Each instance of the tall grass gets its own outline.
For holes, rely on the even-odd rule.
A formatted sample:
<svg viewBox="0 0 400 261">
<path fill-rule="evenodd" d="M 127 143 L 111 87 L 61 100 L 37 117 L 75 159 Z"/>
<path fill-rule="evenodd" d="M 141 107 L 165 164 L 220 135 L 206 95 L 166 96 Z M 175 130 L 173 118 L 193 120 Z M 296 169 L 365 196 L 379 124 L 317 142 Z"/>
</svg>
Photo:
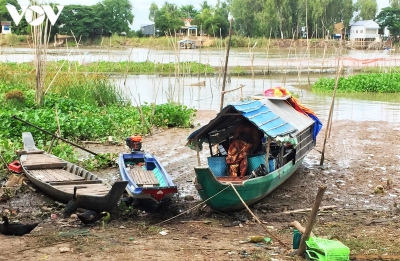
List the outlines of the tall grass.
<svg viewBox="0 0 400 261">
<path fill-rule="evenodd" d="M 54 85 L 53 89 L 53 93 L 57 93 L 64 97 L 73 99 L 78 100 L 91 105 L 104 106 L 114 104 L 119 104 L 121 100 L 125 100 L 121 91 L 104 76 L 97 74 L 86 75 L 82 74 L 74 74 L 63 74 L 59 79 Z"/>
<path fill-rule="evenodd" d="M 28 42 L 31 41 L 31 37 L 29 36 L 24 35 L 6 34 L 0 34 L 0 46 L 11 46 L 23 44 Z"/>
</svg>

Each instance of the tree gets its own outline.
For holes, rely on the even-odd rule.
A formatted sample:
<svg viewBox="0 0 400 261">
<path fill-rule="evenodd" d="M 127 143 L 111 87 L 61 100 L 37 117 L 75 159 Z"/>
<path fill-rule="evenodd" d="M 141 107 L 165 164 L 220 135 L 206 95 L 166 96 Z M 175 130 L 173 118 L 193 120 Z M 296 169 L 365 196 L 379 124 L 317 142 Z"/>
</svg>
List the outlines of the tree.
<svg viewBox="0 0 400 261">
<path fill-rule="evenodd" d="M 97 17 L 101 19 L 102 24 L 103 32 L 108 33 L 115 33 L 130 32 L 130 25 L 132 25 L 134 18 L 132 11 L 133 7 L 129 0 L 117 0 L 119 1 L 111 0 L 103 0 L 103 1 L 95 5 L 95 12 L 97 13 Z"/>
<path fill-rule="evenodd" d="M 184 17 L 187 18 L 193 18 L 200 13 L 195 9 L 193 5 L 189 4 L 190 5 L 185 5 L 181 6 L 180 10 Z"/>
<path fill-rule="evenodd" d="M 301 24 L 301 26 L 307 26 L 307 32 L 309 38 L 318 38 L 325 37 L 332 34 L 334 30 L 334 25 L 339 22 L 343 22 L 344 26 L 347 27 L 349 23 L 353 16 L 353 12 L 354 8 L 352 0 L 299 0 L 297 9 L 299 10 L 298 16 L 298 24 Z M 291 11 L 295 12 L 296 8 Z"/>
<path fill-rule="evenodd" d="M 11 21 L 12 25 L 12 33 L 15 34 L 28 34 L 30 30 L 29 31 L 29 26 L 25 19 L 21 19 L 21 20 L 18 25 L 19 26 L 16 26 L 9 12 L 5 6 L 9 4 L 15 6 L 19 13 L 21 12 L 21 7 L 17 1 L 18 0 L 0 0 L 0 21 Z"/>
<path fill-rule="evenodd" d="M 397 9 L 400 9 L 400 0 L 389 0 L 390 7 Z"/>
<path fill-rule="evenodd" d="M 229 10 L 228 8 L 228 4 L 224 2 L 222 4 L 219 0 L 215 8 L 209 5 L 204 1 L 202 5 L 203 7 L 198 15 L 197 14 L 192 23 L 201 26 L 202 33 L 206 33 L 210 35 L 216 36 L 221 34 L 222 38 L 229 34 L 229 29 L 230 23 L 228 19 Z"/>
<path fill-rule="evenodd" d="M 71 35 L 72 32 L 76 38 L 83 37 L 91 37 L 101 32 L 102 26 L 101 20 L 96 14 L 94 6 L 74 5 L 66 5 L 63 10 L 58 20 L 59 27 L 58 28 L 59 33 Z"/>
<path fill-rule="evenodd" d="M 385 27 L 389 30 L 391 35 L 400 35 L 400 9 L 396 8 L 388 7 L 384 8 L 383 8 L 376 18 L 376 22 L 380 25 L 381 28 L 385 28 Z"/>
<path fill-rule="evenodd" d="M 6 7 L 6 5 L 10 4 L 11 5 L 15 6 L 17 10 L 20 10 L 21 8 L 17 0 L 0 0 L 0 21 L 13 21 L 11 16 L 8 11 Z"/>
<path fill-rule="evenodd" d="M 155 27 L 161 31 L 167 34 L 170 34 L 177 31 L 179 29 L 184 25 L 183 19 L 182 18 L 182 14 L 177 6 L 177 5 L 166 2 L 164 4 L 155 14 L 154 23 L 155 21 Z"/>
<path fill-rule="evenodd" d="M 149 10 L 149 20 L 154 22 L 157 11 L 158 13 L 158 8 L 157 4 L 156 4 L 153 2 L 150 7 Z"/>
<path fill-rule="evenodd" d="M 209 9 L 209 10 L 213 8 L 207 3 L 209 2 L 206 1 L 202 1 L 204 2 L 200 4 L 202 10 Z"/>
<path fill-rule="evenodd" d="M 232 0 L 231 7 L 230 5 L 230 10 L 235 20 L 234 26 L 235 30 L 241 34 L 241 35 L 248 36 L 252 35 L 257 36 L 258 26 L 257 17 L 263 16 L 259 21 L 266 21 L 263 19 L 268 19 L 268 15 L 259 15 L 269 11 L 263 8 L 263 4 L 261 0 Z"/>
<path fill-rule="evenodd" d="M 358 13 L 355 18 L 354 20 L 356 21 L 363 20 L 372 20 L 375 16 L 377 12 L 377 4 L 376 0 L 357 0 L 357 2 L 355 4 L 355 11 L 359 12 Z"/>
</svg>

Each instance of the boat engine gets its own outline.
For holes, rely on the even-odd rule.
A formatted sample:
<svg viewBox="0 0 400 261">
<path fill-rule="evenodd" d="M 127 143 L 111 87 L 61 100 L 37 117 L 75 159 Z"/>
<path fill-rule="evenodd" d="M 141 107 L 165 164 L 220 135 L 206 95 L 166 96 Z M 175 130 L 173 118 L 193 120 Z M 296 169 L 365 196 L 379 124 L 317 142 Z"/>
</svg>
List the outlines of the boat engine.
<svg viewBox="0 0 400 261">
<path fill-rule="evenodd" d="M 136 134 L 134 135 L 129 137 L 125 139 L 126 143 L 126 145 L 130 148 L 132 152 L 136 151 L 140 151 L 142 147 L 142 136 Z"/>
</svg>

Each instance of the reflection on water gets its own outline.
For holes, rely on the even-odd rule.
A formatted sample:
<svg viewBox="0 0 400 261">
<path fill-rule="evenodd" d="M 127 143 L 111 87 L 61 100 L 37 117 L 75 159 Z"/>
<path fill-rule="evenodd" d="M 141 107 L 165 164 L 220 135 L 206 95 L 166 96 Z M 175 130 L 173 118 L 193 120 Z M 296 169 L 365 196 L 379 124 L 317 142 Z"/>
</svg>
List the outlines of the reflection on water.
<svg viewBox="0 0 400 261">
<path fill-rule="evenodd" d="M 169 101 L 175 101 L 200 110 L 214 110 L 218 111 L 220 106 L 221 78 L 217 76 L 205 77 L 184 77 L 180 78 L 170 77 L 148 76 L 140 75 L 138 76 L 128 76 L 126 79 L 121 77 L 114 77 L 113 80 L 131 99 L 132 105 L 143 104 L 144 102 L 153 103 L 165 103 Z M 225 87 L 228 90 L 235 89 L 244 84 L 243 88 L 225 94 L 225 105 L 231 102 L 239 101 L 242 98 L 248 98 L 254 95 L 260 94 L 265 90 L 272 87 L 282 86 L 286 88 L 291 92 L 298 96 L 300 101 L 306 106 L 314 110 L 321 119 L 327 119 L 332 101 L 332 94 L 326 94 L 314 93 L 306 88 L 300 88 L 294 86 L 303 86 L 309 81 L 295 77 L 290 77 L 283 79 L 279 76 L 267 77 L 258 78 L 250 78 L 232 77 Z M 400 94 L 363 94 L 337 94 L 335 101 L 333 115 L 334 119 L 341 120 L 368 121 L 397 121 L 400 116 Z M 309 79 L 313 81 L 316 79 Z"/>
</svg>

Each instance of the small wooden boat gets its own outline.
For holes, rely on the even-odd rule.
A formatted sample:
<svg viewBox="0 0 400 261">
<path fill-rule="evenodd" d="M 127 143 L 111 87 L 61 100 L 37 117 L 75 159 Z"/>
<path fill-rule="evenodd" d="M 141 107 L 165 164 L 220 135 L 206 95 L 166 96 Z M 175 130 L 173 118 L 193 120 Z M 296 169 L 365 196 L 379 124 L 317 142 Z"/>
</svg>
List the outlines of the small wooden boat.
<svg viewBox="0 0 400 261">
<path fill-rule="evenodd" d="M 126 143 L 131 150 L 131 153 L 121 153 L 119 157 L 118 163 L 122 180 L 129 181 L 126 191 L 132 198 L 144 201 L 150 206 L 155 207 L 159 205 L 159 203 L 169 200 L 177 191 L 177 187 L 173 182 L 170 176 L 165 169 L 152 154 L 141 151 L 141 137 L 136 135 L 126 139 Z"/>
<path fill-rule="evenodd" d="M 78 166 L 63 160 L 51 154 L 45 153 L 44 151 L 37 148 L 30 132 L 24 132 L 22 135 L 24 146 L 24 150 L 19 151 L 20 159 L 20 163 L 25 174 L 32 183 L 41 190 L 56 200 L 65 203 L 69 202 L 72 199 L 75 185 L 80 187 L 77 192 L 78 207 L 99 212 L 112 210 L 117 204 L 123 193 L 128 182 L 126 181 L 117 181 L 111 185 L 107 182 L 98 178 L 96 175 Z"/>
<path fill-rule="evenodd" d="M 188 144 L 192 149 L 201 150 L 203 142 L 208 142 L 211 156 L 207 158 L 208 166 L 199 166 L 194 168 L 196 177 L 195 186 L 201 198 L 212 209 L 220 211 L 233 211 L 245 208 L 243 201 L 247 205 L 251 205 L 265 197 L 290 177 L 301 165 L 306 155 L 315 145 L 316 136 L 322 126 L 317 118 L 297 109 L 311 111 L 302 106 L 293 106 L 291 102 L 299 102 L 288 96 L 275 99 L 273 97 L 249 101 L 228 105 L 208 124 L 193 132 L 188 138 Z M 239 143 L 243 141 L 251 145 L 249 151 L 245 153 L 242 146 L 237 149 L 240 153 L 235 154 L 235 140 Z M 237 131 L 243 124 L 249 126 L 249 133 Z M 241 154 L 244 160 L 233 161 L 239 159 Z M 242 162 L 247 162 L 241 167 Z M 247 140 L 243 139 L 247 134 Z M 240 171 L 236 172 L 238 167 Z"/>
</svg>

